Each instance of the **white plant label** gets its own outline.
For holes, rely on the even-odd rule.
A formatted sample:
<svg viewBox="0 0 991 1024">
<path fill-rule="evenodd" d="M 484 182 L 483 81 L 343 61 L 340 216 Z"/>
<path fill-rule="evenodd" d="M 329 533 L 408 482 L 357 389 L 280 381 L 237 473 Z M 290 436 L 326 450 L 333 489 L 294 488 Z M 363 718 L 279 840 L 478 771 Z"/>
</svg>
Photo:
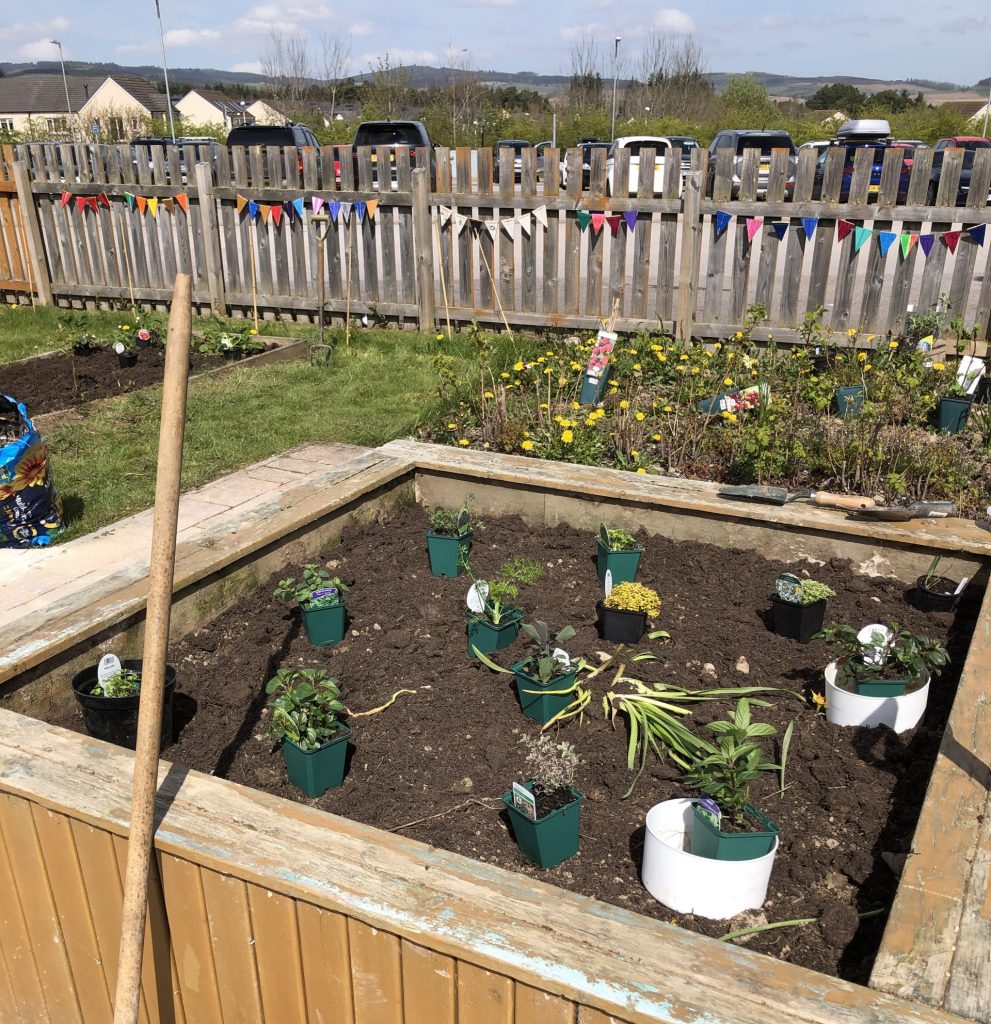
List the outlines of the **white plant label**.
<svg viewBox="0 0 991 1024">
<path fill-rule="evenodd" d="M 567 652 L 560 648 L 554 648 L 551 653 L 553 658 L 566 667 L 570 666 L 571 662 L 570 657 Z"/>
<path fill-rule="evenodd" d="M 969 581 L 969 577 L 964 577 L 954 592 L 954 596 L 957 596 L 961 594 Z"/>
<path fill-rule="evenodd" d="M 99 661 L 97 669 L 97 675 L 98 681 L 101 685 L 108 679 L 121 672 L 122 668 L 121 662 L 117 656 L 113 654 L 105 654 Z"/>
<path fill-rule="evenodd" d="M 605 575 L 605 596 L 608 598 L 613 588 L 613 582 L 612 571 L 607 568 Z"/>
<path fill-rule="evenodd" d="M 884 664 L 887 654 L 888 646 L 892 638 L 892 633 L 887 627 L 881 624 L 869 624 L 861 629 L 857 635 L 858 640 L 864 648 L 863 659 L 865 664 L 879 666 Z"/>
<path fill-rule="evenodd" d="M 485 607 L 485 601 L 489 593 L 489 588 L 487 582 L 480 580 L 469 588 L 466 599 L 466 603 L 469 610 L 476 614 L 482 614 Z"/>
<path fill-rule="evenodd" d="M 114 350 L 117 354 L 121 355 L 126 352 L 126 348 L 122 342 L 117 342 L 114 346 Z"/>
<path fill-rule="evenodd" d="M 536 806 L 536 801 L 534 795 L 523 786 L 515 782 L 512 785 L 512 791 L 514 807 L 531 820 L 537 821 Z"/>
</svg>

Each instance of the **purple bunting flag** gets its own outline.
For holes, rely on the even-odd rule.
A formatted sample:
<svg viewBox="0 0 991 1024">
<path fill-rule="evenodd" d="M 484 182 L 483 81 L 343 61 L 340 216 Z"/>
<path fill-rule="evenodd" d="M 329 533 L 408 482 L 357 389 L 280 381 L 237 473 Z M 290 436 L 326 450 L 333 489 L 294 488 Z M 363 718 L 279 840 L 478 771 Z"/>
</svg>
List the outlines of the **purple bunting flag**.
<svg viewBox="0 0 991 1024">
<path fill-rule="evenodd" d="M 928 257 L 935 242 L 935 235 L 931 234 L 926 234 L 919 237 L 919 243 L 926 257 Z"/>
<path fill-rule="evenodd" d="M 328 203 L 329 214 L 332 222 L 337 223 L 341 205 L 340 202 L 335 200 Z"/>
<path fill-rule="evenodd" d="M 638 211 L 634 210 L 623 211 L 623 217 L 626 223 L 626 225 L 629 231 L 634 230 L 638 216 Z"/>
</svg>

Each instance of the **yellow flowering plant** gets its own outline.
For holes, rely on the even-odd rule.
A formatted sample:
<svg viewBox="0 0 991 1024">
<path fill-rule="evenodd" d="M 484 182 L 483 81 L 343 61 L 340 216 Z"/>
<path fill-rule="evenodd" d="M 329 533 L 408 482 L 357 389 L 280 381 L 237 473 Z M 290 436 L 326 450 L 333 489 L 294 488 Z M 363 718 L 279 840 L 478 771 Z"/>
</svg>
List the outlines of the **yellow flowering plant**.
<svg viewBox="0 0 991 1024">
<path fill-rule="evenodd" d="M 662 604 L 659 594 L 651 588 L 636 582 L 625 582 L 615 586 L 603 602 L 604 607 L 618 610 L 645 614 L 649 620 L 655 620 L 660 616 Z"/>
</svg>

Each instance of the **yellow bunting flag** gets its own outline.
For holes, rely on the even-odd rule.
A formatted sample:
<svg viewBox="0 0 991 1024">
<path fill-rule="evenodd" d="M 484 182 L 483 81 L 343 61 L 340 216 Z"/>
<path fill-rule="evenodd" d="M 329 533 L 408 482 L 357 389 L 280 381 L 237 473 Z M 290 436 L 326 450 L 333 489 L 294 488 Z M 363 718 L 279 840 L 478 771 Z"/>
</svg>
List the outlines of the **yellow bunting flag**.
<svg viewBox="0 0 991 1024">
<path fill-rule="evenodd" d="M 176 201 L 183 211 L 188 213 L 188 195 L 185 193 L 181 193 L 176 196 Z"/>
<path fill-rule="evenodd" d="M 248 200 L 242 195 L 238 194 L 236 197 L 236 211 L 239 216 L 247 204 Z"/>
<path fill-rule="evenodd" d="M 158 199 L 155 197 L 149 197 L 147 200 L 147 206 L 153 217 L 157 216 Z"/>
<path fill-rule="evenodd" d="M 373 219 L 378 203 L 378 199 L 368 199 L 366 202 L 366 215 L 368 219 Z"/>
<path fill-rule="evenodd" d="M 145 212 L 148 200 L 142 196 L 136 196 L 135 199 L 139 210 L 142 214 Z"/>
<path fill-rule="evenodd" d="M 263 223 L 267 223 L 271 212 L 272 206 L 265 204 L 259 204 L 259 209 L 262 219 Z"/>
</svg>

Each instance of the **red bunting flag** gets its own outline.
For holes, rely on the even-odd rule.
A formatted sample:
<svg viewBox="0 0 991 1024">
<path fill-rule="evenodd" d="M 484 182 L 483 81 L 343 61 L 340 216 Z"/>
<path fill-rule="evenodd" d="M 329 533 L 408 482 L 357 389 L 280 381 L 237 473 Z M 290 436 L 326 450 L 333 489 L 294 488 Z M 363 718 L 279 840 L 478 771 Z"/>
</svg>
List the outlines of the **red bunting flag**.
<svg viewBox="0 0 991 1024">
<path fill-rule="evenodd" d="M 619 228 L 623 218 L 619 215 L 610 215 L 605 218 L 613 237 L 617 237 L 619 232 Z"/>
<path fill-rule="evenodd" d="M 605 214 L 601 213 L 593 213 L 591 216 L 591 223 L 594 234 L 598 234 L 602 229 L 605 219 Z"/>
<path fill-rule="evenodd" d="M 70 202 L 72 197 L 70 192 L 66 191 L 61 191 L 61 207 L 64 208 Z"/>
<path fill-rule="evenodd" d="M 853 222 L 841 219 L 837 224 L 837 237 L 839 241 L 841 241 L 848 236 L 854 227 Z"/>
<path fill-rule="evenodd" d="M 961 230 L 944 232 L 941 237 L 952 255 L 955 251 L 961 235 Z"/>
<path fill-rule="evenodd" d="M 181 193 L 176 196 L 176 201 L 184 212 L 188 213 L 188 195 L 185 193 Z"/>
<path fill-rule="evenodd" d="M 279 226 L 284 212 L 283 206 L 273 205 L 271 208 L 271 215 L 276 226 Z"/>
<path fill-rule="evenodd" d="M 96 198 L 98 203 L 103 206 L 110 208 L 110 202 L 108 196 L 104 193 L 100 193 Z"/>
<path fill-rule="evenodd" d="M 75 202 L 76 200 L 76 206 L 78 211 L 84 211 L 87 205 L 86 201 L 86 197 L 82 196 L 77 196 Z"/>
</svg>

